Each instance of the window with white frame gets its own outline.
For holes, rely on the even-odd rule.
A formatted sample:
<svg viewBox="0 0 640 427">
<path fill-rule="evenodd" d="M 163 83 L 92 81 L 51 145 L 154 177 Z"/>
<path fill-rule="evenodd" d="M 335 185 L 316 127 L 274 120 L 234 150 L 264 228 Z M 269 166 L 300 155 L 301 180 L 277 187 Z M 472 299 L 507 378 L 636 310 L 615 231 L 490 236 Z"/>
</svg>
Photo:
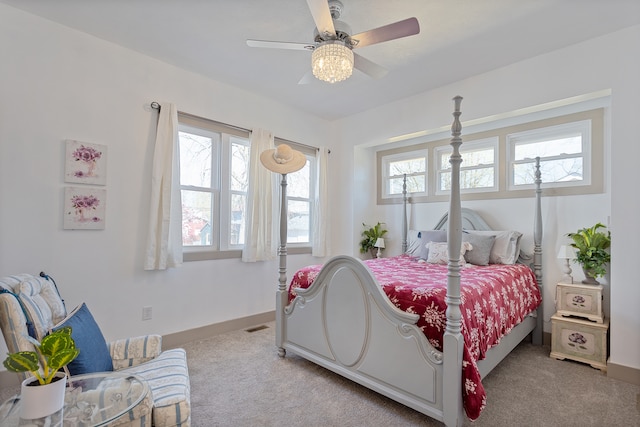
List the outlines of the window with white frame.
<svg viewBox="0 0 640 427">
<path fill-rule="evenodd" d="M 461 192 L 485 191 L 493 191 L 497 190 L 498 140 L 497 136 L 481 140 L 466 142 L 460 152 L 463 159 L 460 168 L 460 186 Z M 449 159 L 453 151 L 452 146 L 439 146 L 435 148 L 436 168 L 436 194 L 444 194 L 449 192 L 451 188 L 451 166 Z"/>
<path fill-rule="evenodd" d="M 182 202 L 182 224 L 183 247 L 193 251 L 203 250 L 208 251 L 241 249 L 244 242 L 245 218 L 250 149 L 248 132 L 244 135 L 232 134 L 216 129 L 216 125 L 209 128 L 198 127 L 181 123 L 179 127 L 180 167 L 180 178 Z"/>
<path fill-rule="evenodd" d="M 546 196 L 556 196 L 601 193 L 604 189 L 604 136 L 606 113 L 604 107 L 514 124 L 464 135 L 461 148 L 460 185 L 463 200 L 474 200 L 525 197 L 531 197 L 530 189 L 535 187 L 535 158 L 539 156 L 541 163 L 541 178 Z M 376 151 L 378 169 L 377 184 L 377 199 L 379 204 L 402 203 L 402 176 L 407 173 L 412 202 L 441 202 L 447 200 L 451 184 L 451 167 L 449 160 L 452 150 L 449 139 L 418 142 L 414 145 Z"/>
<path fill-rule="evenodd" d="M 382 157 L 383 193 L 383 197 L 391 197 L 403 194 L 403 181 L 406 174 L 407 192 L 414 195 L 427 195 L 427 149 L 408 152 L 390 155 Z"/>
<path fill-rule="evenodd" d="M 292 146 L 303 153 L 307 159 L 305 166 L 301 169 L 293 173 L 287 174 L 287 244 L 293 247 L 310 246 L 312 239 L 312 225 L 313 221 L 316 167 L 317 163 L 314 150 L 301 146 L 297 146 L 287 141 L 286 143 Z M 279 144 L 278 138 L 275 144 Z"/>
<path fill-rule="evenodd" d="M 179 114 L 180 179 L 182 202 L 182 231 L 185 260 L 213 259 L 239 256 L 245 242 L 246 213 L 250 158 L 250 132 L 238 128 L 184 114 Z M 306 155 L 307 162 L 301 170 L 287 175 L 288 243 L 294 247 L 310 247 L 312 240 L 311 228 L 316 180 L 316 164 L 315 149 L 276 138 L 275 145 L 285 142 Z M 276 195 L 280 193 L 280 179 L 273 190 Z"/>
<path fill-rule="evenodd" d="M 534 185 L 535 179 L 535 158 L 540 156 L 540 168 L 542 182 L 548 186 L 563 186 L 588 185 L 591 180 L 590 168 L 591 124 L 590 119 L 521 132 L 507 135 L 509 158 L 509 189 L 516 189 Z"/>
</svg>

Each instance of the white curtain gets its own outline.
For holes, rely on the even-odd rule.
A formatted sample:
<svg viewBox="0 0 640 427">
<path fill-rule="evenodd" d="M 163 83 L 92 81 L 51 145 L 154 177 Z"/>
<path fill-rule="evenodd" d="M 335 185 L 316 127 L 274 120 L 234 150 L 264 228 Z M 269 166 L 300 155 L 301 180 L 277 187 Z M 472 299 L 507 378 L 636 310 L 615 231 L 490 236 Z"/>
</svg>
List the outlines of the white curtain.
<svg viewBox="0 0 640 427">
<path fill-rule="evenodd" d="M 245 218 L 245 242 L 242 254 L 242 262 L 250 262 L 272 260 L 276 258 L 277 242 L 273 219 L 275 218 L 274 211 L 274 187 L 275 177 L 279 175 L 268 170 L 260 163 L 260 155 L 263 151 L 274 148 L 274 138 L 271 132 L 261 129 L 254 129 L 251 134 L 249 181 L 247 196 L 247 208 Z"/>
<path fill-rule="evenodd" d="M 182 248 L 182 214 L 180 184 L 180 168 L 178 134 L 178 120 L 177 109 L 174 104 L 167 103 L 162 105 L 159 114 L 153 163 L 151 196 L 148 233 L 144 270 L 164 270 L 170 267 L 178 267 L 183 263 Z"/>
<path fill-rule="evenodd" d="M 312 233 L 313 237 L 312 255 L 316 257 L 324 257 L 329 255 L 327 236 L 327 228 L 329 207 L 328 206 L 328 166 L 329 150 L 323 147 L 318 150 L 317 155 L 317 181 L 314 204 L 315 211 L 313 217 Z"/>
</svg>

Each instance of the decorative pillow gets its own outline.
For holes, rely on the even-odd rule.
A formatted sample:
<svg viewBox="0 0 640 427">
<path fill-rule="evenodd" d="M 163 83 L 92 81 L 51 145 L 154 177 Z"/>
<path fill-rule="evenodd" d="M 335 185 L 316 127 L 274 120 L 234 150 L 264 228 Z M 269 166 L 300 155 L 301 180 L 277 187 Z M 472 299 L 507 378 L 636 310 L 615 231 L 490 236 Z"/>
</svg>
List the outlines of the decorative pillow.
<svg viewBox="0 0 640 427">
<path fill-rule="evenodd" d="M 428 231 L 421 231 L 419 234 L 421 245 L 420 259 L 427 260 L 429 252 L 428 243 L 433 242 L 447 242 L 447 230 L 430 230 Z"/>
<path fill-rule="evenodd" d="M 74 339 L 76 346 L 80 351 L 79 355 L 67 366 L 71 375 L 76 375 L 96 372 L 113 371 L 113 365 L 107 344 L 101 331 L 85 303 L 83 303 L 77 307 L 62 321 L 51 329 L 54 331 L 63 327 L 68 326 L 72 327 L 72 338 Z"/>
<path fill-rule="evenodd" d="M 496 237 L 490 255 L 490 263 L 499 264 L 515 264 L 518 259 L 520 248 L 520 240 L 522 236 L 522 233 L 515 231 L 484 231 L 468 230 L 467 232 L 471 234 L 486 236 L 491 235 Z"/>
<path fill-rule="evenodd" d="M 415 257 L 419 257 L 422 250 L 421 240 L 420 238 L 421 232 L 416 230 L 409 230 L 407 238 L 407 249 L 405 253 L 410 256 Z"/>
<path fill-rule="evenodd" d="M 448 242 L 431 242 L 426 245 L 429 246 L 429 252 L 427 260 L 428 263 L 441 264 L 448 264 L 449 259 L 448 252 Z M 464 256 L 465 252 L 472 249 L 472 245 L 468 242 L 462 242 L 460 252 L 460 256 L 459 263 L 461 266 L 466 264 Z"/>
<path fill-rule="evenodd" d="M 63 302 L 53 284 L 45 278 L 32 276 L 20 283 L 16 291 L 25 309 L 27 316 L 34 326 L 37 340 L 42 339 L 52 327 L 66 317 L 66 311 Z"/>
<path fill-rule="evenodd" d="M 465 252 L 464 257 L 467 262 L 476 265 L 485 266 L 489 264 L 491 251 L 496 237 L 492 235 L 484 236 L 485 235 L 471 234 L 465 231 L 463 231 L 462 238 L 463 242 L 468 242 L 472 245 L 472 249 Z"/>
</svg>

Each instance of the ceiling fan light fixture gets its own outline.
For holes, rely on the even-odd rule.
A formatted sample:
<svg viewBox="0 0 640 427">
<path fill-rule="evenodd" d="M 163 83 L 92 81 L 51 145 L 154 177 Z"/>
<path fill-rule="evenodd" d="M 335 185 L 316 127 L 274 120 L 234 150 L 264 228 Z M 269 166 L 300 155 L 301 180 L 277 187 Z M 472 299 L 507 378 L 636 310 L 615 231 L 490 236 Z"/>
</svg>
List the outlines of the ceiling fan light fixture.
<svg viewBox="0 0 640 427">
<path fill-rule="evenodd" d="M 314 76 L 320 80 L 331 83 L 339 82 L 347 79 L 352 75 L 354 64 L 354 56 L 352 51 L 342 40 L 331 40 L 320 43 L 314 50 L 312 54 L 312 71 Z"/>
</svg>

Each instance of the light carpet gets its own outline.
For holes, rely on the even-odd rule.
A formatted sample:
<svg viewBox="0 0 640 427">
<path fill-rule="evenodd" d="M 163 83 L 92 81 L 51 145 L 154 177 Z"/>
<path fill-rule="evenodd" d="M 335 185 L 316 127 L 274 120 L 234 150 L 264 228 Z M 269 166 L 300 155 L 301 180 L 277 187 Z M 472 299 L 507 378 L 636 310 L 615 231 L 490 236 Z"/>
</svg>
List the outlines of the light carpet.
<svg viewBox="0 0 640 427">
<path fill-rule="evenodd" d="M 280 358 L 275 347 L 275 324 L 266 323 L 267 328 L 253 332 L 237 331 L 186 344 L 191 380 L 192 421 L 194 427 L 235 426 L 439 426 L 443 424 L 294 355 Z M 489 403 L 476 422 L 465 421 L 465 426 L 640 426 L 640 387 L 609 378 L 600 371 L 580 363 L 550 359 L 549 348 L 522 343 L 483 380 Z"/>
<path fill-rule="evenodd" d="M 192 427 L 312 426 L 377 427 L 388 426 L 439 426 L 443 424 L 294 355 L 280 358 L 275 347 L 275 323 L 271 322 L 255 332 L 239 330 L 186 344 L 191 384 Z M 640 387 L 610 378 L 600 371 L 576 362 L 550 359 L 548 347 L 522 343 L 483 380 L 489 402 L 478 420 L 472 423 L 467 419 L 464 426 L 582 427 L 601 426 L 640 427 Z M 20 388 L 0 390 L 1 401 L 18 392 Z"/>
</svg>

